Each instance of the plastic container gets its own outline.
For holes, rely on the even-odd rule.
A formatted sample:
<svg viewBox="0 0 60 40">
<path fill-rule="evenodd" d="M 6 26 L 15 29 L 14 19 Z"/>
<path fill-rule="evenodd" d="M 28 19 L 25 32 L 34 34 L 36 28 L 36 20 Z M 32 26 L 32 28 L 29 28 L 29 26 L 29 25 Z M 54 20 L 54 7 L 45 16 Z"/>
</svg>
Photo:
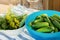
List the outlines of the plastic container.
<svg viewBox="0 0 60 40">
<path fill-rule="evenodd" d="M 52 16 L 54 14 L 58 14 L 60 17 L 60 12 L 51 10 L 40 10 L 40 11 L 32 13 L 32 14 L 27 17 L 25 24 L 26 27 L 31 36 L 37 40 L 60 40 L 60 32 L 52 33 L 43 33 L 34 31 L 29 25 L 30 22 L 34 20 L 36 16 L 38 16 L 42 14 L 48 14 L 48 16 Z"/>
</svg>

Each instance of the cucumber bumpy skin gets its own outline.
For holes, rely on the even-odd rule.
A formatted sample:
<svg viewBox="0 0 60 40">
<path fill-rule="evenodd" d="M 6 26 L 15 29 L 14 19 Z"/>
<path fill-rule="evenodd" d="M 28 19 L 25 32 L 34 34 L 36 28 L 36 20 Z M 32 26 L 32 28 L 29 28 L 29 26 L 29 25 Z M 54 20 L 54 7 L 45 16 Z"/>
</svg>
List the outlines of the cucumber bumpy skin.
<svg viewBox="0 0 60 40">
<path fill-rule="evenodd" d="M 54 25 L 60 30 L 60 26 L 59 22 L 58 22 L 51 17 L 50 18 L 51 20 Z"/>
<path fill-rule="evenodd" d="M 42 17 L 43 17 L 45 21 L 49 23 L 50 28 L 52 28 L 52 30 L 56 30 L 55 29 L 48 16 L 46 15 L 42 15 Z"/>
<path fill-rule="evenodd" d="M 51 17 L 60 23 L 60 20 L 57 18 L 53 16 Z"/>
<path fill-rule="evenodd" d="M 39 22 L 33 25 L 31 26 L 35 28 L 47 27 L 49 26 L 49 23 L 47 22 Z"/>
<path fill-rule="evenodd" d="M 59 17 L 56 13 L 55 15 L 52 16 L 60 20 L 60 15 Z"/>
<path fill-rule="evenodd" d="M 43 18 L 41 16 L 37 16 L 34 21 L 35 22 L 43 22 Z"/>
<path fill-rule="evenodd" d="M 38 29 L 35 31 L 39 32 L 50 33 L 52 32 L 52 30 L 48 28 L 42 28 Z"/>
</svg>

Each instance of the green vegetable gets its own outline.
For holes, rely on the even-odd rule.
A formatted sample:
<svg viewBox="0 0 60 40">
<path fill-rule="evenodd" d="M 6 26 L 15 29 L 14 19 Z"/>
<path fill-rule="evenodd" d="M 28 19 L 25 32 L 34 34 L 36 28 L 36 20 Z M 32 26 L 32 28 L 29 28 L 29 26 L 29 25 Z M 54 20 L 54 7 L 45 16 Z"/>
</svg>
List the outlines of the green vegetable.
<svg viewBox="0 0 60 40">
<path fill-rule="evenodd" d="M 34 23 L 41 22 L 41 19 L 38 19 L 34 21 Z"/>
<path fill-rule="evenodd" d="M 45 28 L 41 28 L 35 31 L 39 32 L 50 33 L 53 31 L 49 28 L 47 28 L 43 27 Z"/>
<path fill-rule="evenodd" d="M 54 26 L 51 22 L 48 16 L 46 15 L 42 15 L 45 21 L 49 23 L 50 28 L 52 28 L 52 30 L 55 30 Z"/>
<path fill-rule="evenodd" d="M 52 18 L 60 23 L 60 20 L 57 18 L 53 16 L 52 17 Z"/>
<path fill-rule="evenodd" d="M 42 16 L 37 16 L 36 19 L 40 19 L 41 17 Z"/>
<path fill-rule="evenodd" d="M 60 15 L 59 17 L 56 13 L 55 15 L 52 16 L 60 20 Z"/>
<path fill-rule="evenodd" d="M 49 15 L 45 14 L 42 14 L 41 17 L 43 17 L 43 18 Z"/>
<path fill-rule="evenodd" d="M 26 13 L 23 17 L 22 21 L 21 21 L 19 26 L 21 27 L 25 22 L 27 15 Z"/>
<path fill-rule="evenodd" d="M 58 32 L 58 28 L 55 28 L 55 32 Z"/>
<path fill-rule="evenodd" d="M 37 22 L 42 22 L 43 20 L 44 19 L 40 16 L 37 16 L 35 20 Z"/>
<path fill-rule="evenodd" d="M 60 30 L 60 16 L 56 15 L 56 14 L 52 16 L 48 17 L 48 15 L 47 14 L 43 14 L 41 15 L 36 17 L 34 21 L 30 22 L 29 26 L 33 27 L 31 28 L 38 32 L 48 33 L 52 33 L 57 32 Z"/>
<path fill-rule="evenodd" d="M 35 24 L 31 26 L 35 28 L 47 27 L 49 26 L 49 23 L 47 22 L 38 22 Z"/>
<path fill-rule="evenodd" d="M 1 25 L 2 29 L 6 30 L 4 29 L 8 28 L 6 24 L 7 23 L 4 23 Z"/>
<path fill-rule="evenodd" d="M 51 17 L 50 18 L 51 20 L 54 25 L 59 29 L 60 29 L 60 25 L 59 22 L 58 22 Z"/>
<path fill-rule="evenodd" d="M 2 16 L 4 15 L 0 16 L 0 31 L 1 29 L 4 30 L 10 30 L 17 29 L 23 26 L 27 16 L 27 14 L 24 14 L 20 16 L 17 15 L 10 11 L 12 10 L 9 9 L 6 14 L 7 15 Z"/>
<path fill-rule="evenodd" d="M 60 30 L 60 16 L 56 15 L 56 14 L 52 16 L 48 17 L 48 15 L 47 14 L 43 14 L 41 15 L 36 17 L 36 19 L 34 21 L 30 22 L 29 26 L 33 27 L 31 28 L 38 32 L 48 33 L 52 33 L 57 32 Z"/>
</svg>

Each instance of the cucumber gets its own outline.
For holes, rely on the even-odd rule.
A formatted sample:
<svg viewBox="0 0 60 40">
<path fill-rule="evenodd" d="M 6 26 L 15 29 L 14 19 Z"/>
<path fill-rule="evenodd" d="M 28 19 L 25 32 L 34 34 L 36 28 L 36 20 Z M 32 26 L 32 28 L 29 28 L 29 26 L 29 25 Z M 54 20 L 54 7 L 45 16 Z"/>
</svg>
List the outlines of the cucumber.
<svg viewBox="0 0 60 40">
<path fill-rule="evenodd" d="M 60 15 L 59 17 L 56 13 L 55 15 L 52 16 L 60 20 Z"/>
<path fill-rule="evenodd" d="M 37 22 L 42 22 L 43 20 L 44 19 L 40 16 L 37 16 L 34 21 Z"/>
<path fill-rule="evenodd" d="M 43 16 L 44 21 L 48 22 L 50 27 L 51 28 L 53 29 L 51 30 L 55 30 L 54 26 L 51 22 L 48 16 L 46 15 Z"/>
<path fill-rule="evenodd" d="M 38 19 L 33 21 L 35 22 L 33 23 L 42 22 L 42 19 Z"/>
<path fill-rule="evenodd" d="M 58 32 L 58 28 L 55 28 L 54 32 Z"/>
<path fill-rule="evenodd" d="M 23 26 L 23 25 L 25 22 L 27 16 L 26 13 L 23 17 L 22 21 L 20 22 L 20 26 L 19 27 Z"/>
<path fill-rule="evenodd" d="M 49 15 L 45 14 L 42 14 L 41 17 L 43 17 L 43 18 Z"/>
<path fill-rule="evenodd" d="M 49 26 L 49 23 L 47 22 L 38 22 L 35 24 L 31 26 L 35 28 L 47 27 Z"/>
<path fill-rule="evenodd" d="M 60 20 L 57 18 L 53 16 L 51 17 L 60 23 Z"/>
<path fill-rule="evenodd" d="M 59 22 L 58 22 L 51 17 L 50 18 L 51 20 L 55 27 L 56 26 L 60 31 L 60 26 Z"/>
<path fill-rule="evenodd" d="M 37 16 L 36 19 L 40 19 L 41 17 L 42 16 Z"/>
<path fill-rule="evenodd" d="M 51 33 L 52 31 L 52 29 L 48 28 L 44 28 L 46 27 L 38 29 L 35 31 L 40 32 L 47 33 Z"/>
</svg>

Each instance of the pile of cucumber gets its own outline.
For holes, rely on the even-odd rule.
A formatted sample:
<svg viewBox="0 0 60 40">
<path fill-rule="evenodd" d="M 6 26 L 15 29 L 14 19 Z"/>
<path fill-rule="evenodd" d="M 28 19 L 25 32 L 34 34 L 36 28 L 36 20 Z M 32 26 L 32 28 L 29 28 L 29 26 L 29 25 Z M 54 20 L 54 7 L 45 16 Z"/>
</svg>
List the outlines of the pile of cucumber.
<svg viewBox="0 0 60 40">
<path fill-rule="evenodd" d="M 39 16 L 38 16 L 34 19 L 35 20 L 31 22 L 28 24 L 32 27 L 31 28 L 38 32 L 48 33 L 52 33 L 59 32 L 60 30 L 60 16 L 56 14 L 55 14 L 51 16 L 46 15 L 48 14 L 43 14 Z"/>
</svg>

